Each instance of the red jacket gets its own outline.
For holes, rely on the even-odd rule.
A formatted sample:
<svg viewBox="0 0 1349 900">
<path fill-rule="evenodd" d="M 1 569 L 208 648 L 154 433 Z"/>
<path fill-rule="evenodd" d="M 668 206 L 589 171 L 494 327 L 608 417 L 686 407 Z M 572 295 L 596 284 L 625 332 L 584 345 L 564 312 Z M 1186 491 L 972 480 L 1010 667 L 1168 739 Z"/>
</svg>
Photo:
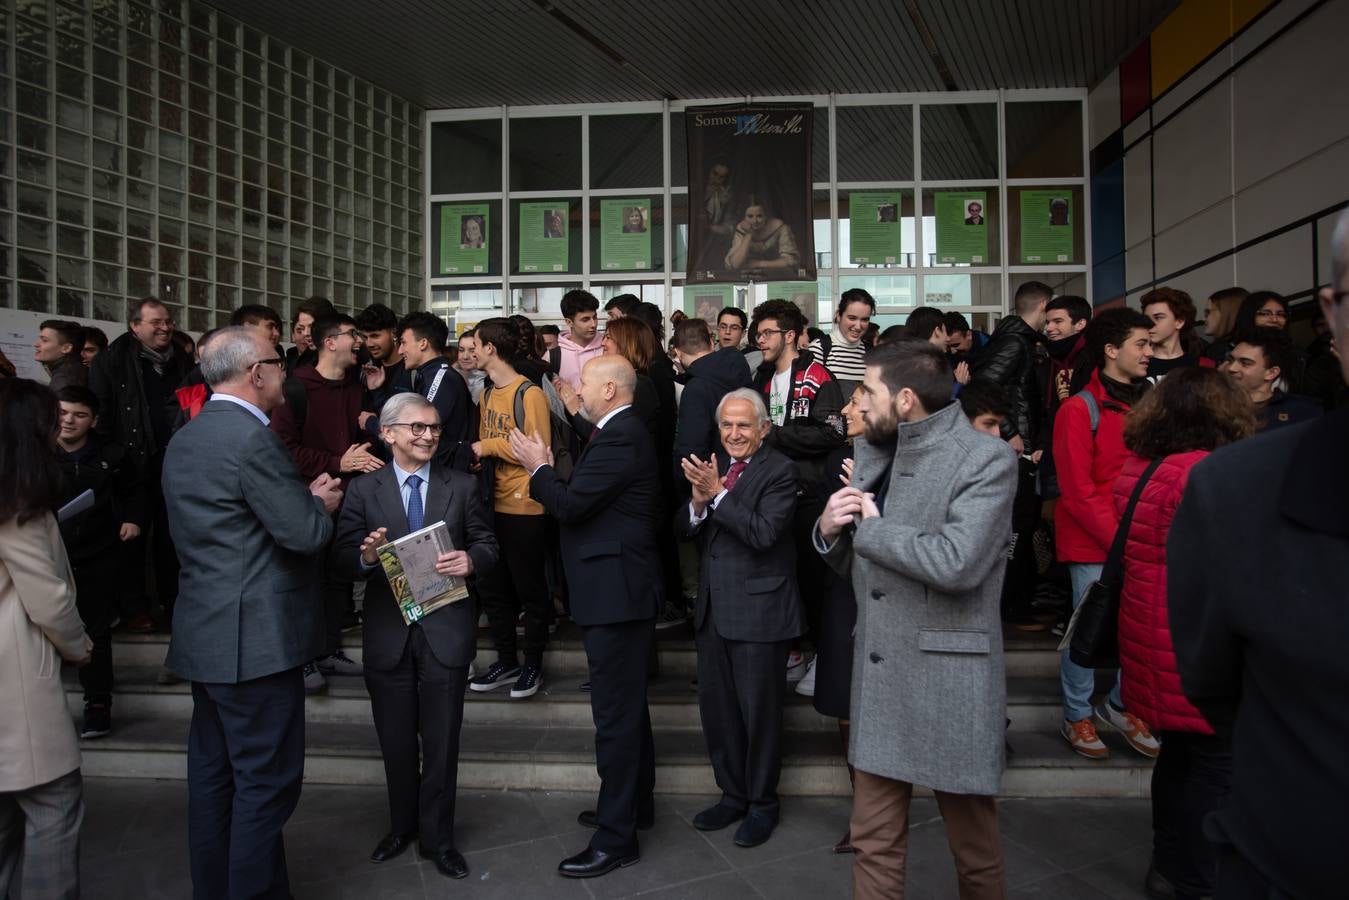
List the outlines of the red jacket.
<svg viewBox="0 0 1349 900">
<path fill-rule="evenodd" d="M 1076 395 L 1063 402 L 1055 418 L 1052 443 L 1056 472 L 1061 492 L 1054 514 L 1057 557 L 1060 561 L 1071 563 L 1101 563 L 1105 561 L 1119 521 L 1112 500 L 1113 485 L 1128 454 L 1123 442 L 1123 429 L 1128 406 L 1106 395 L 1097 369 L 1084 389 L 1095 397 L 1100 414 L 1098 429 L 1093 440 L 1088 409 L 1085 400 Z"/>
<path fill-rule="evenodd" d="M 1126 707 L 1155 729 L 1213 734 L 1213 729 L 1183 694 L 1172 639 L 1168 615 L 1166 542 L 1170 528 L 1192 468 L 1209 454 L 1202 450 L 1168 456 L 1149 479 L 1134 513 L 1124 557 L 1124 577 L 1118 628 L 1122 675 L 1123 697 Z M 1149 461 L 1131 454 L 1114 485 L 1114 506 L 1120 516 Z"/>
</svg>

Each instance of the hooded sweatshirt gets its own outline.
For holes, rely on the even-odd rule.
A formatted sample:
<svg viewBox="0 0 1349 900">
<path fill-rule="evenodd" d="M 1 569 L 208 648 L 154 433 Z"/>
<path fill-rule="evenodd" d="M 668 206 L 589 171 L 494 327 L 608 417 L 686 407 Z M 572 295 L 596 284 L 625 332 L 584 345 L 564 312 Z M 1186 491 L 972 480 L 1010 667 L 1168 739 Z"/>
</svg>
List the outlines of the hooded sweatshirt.
<svg viewBox="0 0 1349 900">
<path fill-rule="evenodd" d="M 741 352 L 735 348 L 721 348 L 694 361 L 687 369 L 686 382 L 679 403 L 675 440 L 674 465 L 676 486 L 688 491 L 688 483 L 682 472 L 681 461 L 691 453 L 705 462 L 714 451 L 721 457 L 720 471 L 726 471 L 725 454 L 720 442 L 716 408 L 721 399 L 732 390 L 751 387 L 752 377 Z"/>
<path fill-rule="evenodd" d="M 313 365 L 301 365 L 295 369 L 292 378 L 300 382 L 305 389 L 307 401 L 302 433 L 295 417 L 295 411 L 286 403 L 278 407 L 271 413 L 270 428 L 279 436 L 290 452 L 302 477 L 309 481 L 325 473 L 338 478 L 341 473 L 341 457 L 351 445 L 367 442 L 371 439 L 357 427 L 365 390 L 355 371 L 349 371 L 342 380 L 330 380 L 322 376 Z"/>
<path fill-rule="evenodd" d="M 574 342 L 569 331 L 559 335 L 558 345 L 560 356 L 559 376 L 574 388 L 579 389 L 581 372 L 587 362 L 603 354 L 603 342 L 598 332 L 588 346 L 583 347 Z M 742 359 L 741 364 L 743 369 L 744 364 Z"/>
</svg>

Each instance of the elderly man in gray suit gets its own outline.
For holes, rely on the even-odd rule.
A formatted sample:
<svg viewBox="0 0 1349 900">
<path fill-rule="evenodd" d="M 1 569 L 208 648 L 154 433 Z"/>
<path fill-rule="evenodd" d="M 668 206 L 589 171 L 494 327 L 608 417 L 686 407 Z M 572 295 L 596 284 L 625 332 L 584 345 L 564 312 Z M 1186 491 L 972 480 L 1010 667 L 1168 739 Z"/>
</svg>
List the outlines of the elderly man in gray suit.
<svg viewBox="0 0 1349 900">
<path fill-rule="evenodd" d="M 719 475 L 715 458 L 704 461 L 691 455 L 680 462 L 691 489 L 691 502 L 678 513 L 675 527 L 682 538 L 698 540 L 701 562 L 695 617 L 700 715 L 717 783 L 723 793 L 720 803 L 696 815 L 692 823 L 700 830 L 719 830 L 744 817 L 733 839 L 738 846 L 754 847 L 767 841 L 779 820 L 779 804 L 776 789 L 781 767 L 781 743 L 786 661 L 791 639 L 802 633 L 802 605 L 796 577 L 796 551 L 790 534 L 796 507 L 795 465 L 783 454 L 762 444 L 772 424 L 760 393 L 738 388 L 723 397 L 715 410 L 720 439 L 731 460 L 725 477 Z"/>
<path fill-rule="evenodd" d="M 852 484 L 832 495 L 816 527 L 815 545 L 833 569 L 851 578 L 858 602 L 852 687 L 850 760 L 857 771 L 851 835 L 855 850 L 854 898 L 903 897 L 909 809 L 914 783 L 934 790 L 956 864 L 962 900 L 992 900 L 1006 896 L 994 793 L 999 790 L 1004 763 L 1005 676 L 998 606 L 1016 488 L 1016 459 L 1005 443 L 974 430 L 951 397 L 953 376 L 940 351 L 926 343 L 903 342 L 878 348 L 867 355 L 861 407 L 866 439 L 857 441 Z"/>
<path fill-rule="evenodd" d="M 284 362 L 261 333 L 239 325 L 218 331 L 202 354 L 201 373 L 214 393 L 199 415 L 177 433 L 167 449 L 162 479 L 169 526 L 182 568 L 166 667 L 192 683 L 193 707 L 188 749 L 190 867 L 196 899 L 284 898 L 290 895 L 281 830 L 299 799 L 304 761 L 304 697 L 301 666 L 322 650 L 322 613 L 315 560 L 333 533 L 332 515 L 342 498 L 339 482 L 324 474 L 306 487 L 280 439 L 267 426 L 269 413 L 283 403 Z"/>
</svg>

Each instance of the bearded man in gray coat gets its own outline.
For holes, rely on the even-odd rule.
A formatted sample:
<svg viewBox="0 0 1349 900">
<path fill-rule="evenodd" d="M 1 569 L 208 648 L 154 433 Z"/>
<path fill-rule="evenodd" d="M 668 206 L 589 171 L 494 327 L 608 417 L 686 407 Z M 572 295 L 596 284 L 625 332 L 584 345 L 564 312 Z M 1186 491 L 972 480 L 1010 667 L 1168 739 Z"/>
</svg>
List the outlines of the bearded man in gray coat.
<svg viewBox="0 0 1349 900">
<path fill-rule="evenodd" d="M 855 849 L 854 898 L 903 897 L 909 805 L 915 783 L 934 790 L 956 862 L 962 900 L 1001 900 L 1006 894 L 995 800 L 1004 767 L 1005 680 L 999 604 L 1017 477 L 1016 456 L 1004 442 L 975 431 L 952 399 L 952 375 L 939 350 L 926 343 L 906 342 L 881 346 L 867 355 L 860 408 L 865 422 L 865 440 L 857 441 L 852 483 L 831 496 L 813 534 L 817 550 L 841 576 L 851 577 L 858 603 L 852 688 L 850 760 L 857 771 L 850 841 Z"/>
</svg>

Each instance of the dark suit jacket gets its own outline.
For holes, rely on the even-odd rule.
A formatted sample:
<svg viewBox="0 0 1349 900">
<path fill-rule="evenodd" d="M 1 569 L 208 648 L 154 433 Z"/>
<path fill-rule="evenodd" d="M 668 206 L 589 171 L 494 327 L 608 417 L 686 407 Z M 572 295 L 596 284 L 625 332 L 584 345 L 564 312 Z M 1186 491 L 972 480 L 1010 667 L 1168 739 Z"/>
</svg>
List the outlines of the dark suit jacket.
<svg viewBox="0 0 1349 900">
<path fill-rule="evenodd" d="M 170 532 L 180 563 L 179 588 L 166 667 L 187 680 L 236 684 L 296 667 L 322 654 L 323 632 L 317 558 L 333 534 L 333 525 L 321 502 L 310 493 L 279 437 L 247 410 L 231 401 L 213 399 L 172 438 L 165 456 L 162 483 Z"/>
<path fill-rule="evenodd" d="M 612 624 L 655 618 L 664 600 L 663 576 L 656 538 L 661 509 L 654 445 L 643 423 L 629 408 L 618 413 L 586 443 L 578 458 L 570 482 L 563 482 L 551 466 L 543 466 L 531 477 L 530 492 L 558 522 L 565 573 L 571 589 L 571 617 L 581 626 Z"/>
<path fill-rule="evenodd" d="M 1307 424 L 1279 429 L 1216 451 L 1193 469 L 1167 543 L 1170 624 L 1183 691 L 1219 733 L 1232 738 L 1232 786 L 1226 807 L 1209 818 L 1206 831 L 1219 842 L 1232 845 L 1288 897 L 1339 896 L 1349 872 L 1344 851 L 1344 811 L 1349 805 L 1349 777 L 1343 764 L 1345 736 L 1349 734 L 1349 657 L 1344 648 L 1349 630 L 1349 440 L 1349 408 Z"/>
<path fill-rule="evenodd" d="M 409 631 L 394 600 L 387 580 L 379 566 L 363 570 L 359 559 L 361 542 L 370 532 L 385 526 L 390 540 L 407 535 L 410 531 L 393 463 L 350 481 L 339 519 L 330 563 L 341 577 L 366 580 L 363 637 L 364 666 L 380 671 L 392 670 L 402 658 Z M 474 478 L 432 463 L 423 520 L 426 526 L 444 520 L 455 548 L 468 550 L 477 577 L 492 568 L 498 560 L 499 546 L 486 518 Z M 435 611 L 419 622 L 436 659 L 447 667 L 467 666 L 476 654 L 478 610 L 470 597 Z"/>
<path fill-rule="evenodd" d="M 760 446 L 734 486 L 696 530 L 692 523 L 689 503 L 682 505 L 676 514 L 676 532 L 682 536 L 697 538 L 701 553 L 698 596 L 695 612 L 695 628 L 702 628 L 710 606 L 717 633 L 727 640 L 768 642 L 791 639 L 803 633 L 802 606 L 796 574 L 796 552 L 791 530 L 796 506 L 796 470 L 791 460 L 771 447 Z"/>
</svg>

